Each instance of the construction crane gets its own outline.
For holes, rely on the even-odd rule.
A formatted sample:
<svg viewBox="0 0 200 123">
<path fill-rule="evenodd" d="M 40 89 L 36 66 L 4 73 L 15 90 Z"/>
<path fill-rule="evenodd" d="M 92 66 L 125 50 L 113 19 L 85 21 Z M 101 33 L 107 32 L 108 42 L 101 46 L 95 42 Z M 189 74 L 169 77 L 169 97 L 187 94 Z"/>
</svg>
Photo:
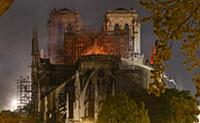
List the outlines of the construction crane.
<svg viewBox="0 0 200 123">
<path fill-rule="evenodd" d="M 14 1 L 15 0 L 0 0 L 0 16 L 2 16 L 9 8 Z"/>
</svg>

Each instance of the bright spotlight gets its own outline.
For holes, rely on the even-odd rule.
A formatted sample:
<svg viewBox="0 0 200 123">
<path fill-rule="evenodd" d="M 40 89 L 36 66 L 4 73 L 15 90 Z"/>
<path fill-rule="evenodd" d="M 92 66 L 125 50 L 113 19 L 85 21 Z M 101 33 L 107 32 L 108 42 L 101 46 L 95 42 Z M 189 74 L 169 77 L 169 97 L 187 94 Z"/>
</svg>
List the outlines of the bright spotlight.
<svg viewBox="0 0 200 123">
<path fill-rule="evenodd" d="M 9 110 L 13 111 L 17 109 L 17 100 L 16 99 L 12 99 L 9 105 Z"/>
</svg>

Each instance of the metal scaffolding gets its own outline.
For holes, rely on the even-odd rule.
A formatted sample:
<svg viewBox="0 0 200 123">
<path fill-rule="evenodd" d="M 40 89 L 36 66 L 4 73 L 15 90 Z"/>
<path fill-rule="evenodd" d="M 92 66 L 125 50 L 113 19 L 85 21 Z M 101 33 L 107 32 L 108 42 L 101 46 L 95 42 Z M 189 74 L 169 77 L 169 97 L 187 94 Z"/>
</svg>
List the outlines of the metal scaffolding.
<svg viewBox="0 0 200 123">
<path fill-rule="evenodd" d="M 92 28 L 88 27 L 84 27 L 83 30 L 82 30 L 78 32 L 66 32 L 64 35 L 64 43 L 62 49 L 64 49 L 63 52 L 64 50 L 63 54 L 58 54 L 63 56 L 63 59 L 61 60 L 63 64 L 74 64 L 80 56 L 99 54 L 109 55 L 115 55 L 120 56 L 124 58 L 127 58 L 128 56 L 128 51 L 127 51 L 129 43 L 127 39 L 127 35 L 123 32 L 107 32 L 96 30 L 95 30 Z"/>
<path fill-rule="evenodd" d="M 128 52 L 129 52 L 131 41 L 130 42 L 129 28 L 127 24 L 125 29 L 119 29 L 119 27 L 115 30 L 105 30 L 101 27 L 91 26 L 84 25 L 81 21 L 79 12 L 70 10 L 68 9 L 61 9 L 59 10 L 53 9 L 49 16 L 48 26 L 49 36 L 49 48 L 48 52 L 51 64 L 66 64 L 71 65 L 75 63 L 77 59 L 81 56 L 96 54 L 113 55 L 117 55 L 123 57 L 121 58 L 126 58 L 130 56 Z"/>
<path fill-rule="evenodd" d="M 71 50 L 73 54 L 71 54 L 73 61 L 74 64 L 80 56 L 99 54 L 110 55 L 114 55 L 121 56 L 124 58 L 128 57 L 127 56 L 127 54 L 126 50 L 128 46 L 128 43 L 125 37 L 126 37 L 123 33 L 116 34 L 113 32 L 98 32 L 92 31 L 88 30 L 90 31 L 86 31 L 74 33 L 75 37 L 76 36 L 74 41 L 69 39 L 65 40 L 66 45 L 65 44 L 65 49 L 69 50 L 71 48 L 66 46 L 71 43 L 69 42 L 73 42 L 74 43 L 70 45 L 74 45 Z M 65 35 L 68 37 L 70 37 L 70 35 Z M 69 54 L 66 50 L 65 53 Z M 75 43 L 77 44 L 74 44 Z"/>
<path fill-rule="evenodd" d="M 25 77 L 20 76 L 20 77 L 17 81 L 17 109 L 21 109 L 25 107 L 26 105 L 30 103 L 31 99 L 31 82 L 29 77 L 23 78 Z"/>
</svg>

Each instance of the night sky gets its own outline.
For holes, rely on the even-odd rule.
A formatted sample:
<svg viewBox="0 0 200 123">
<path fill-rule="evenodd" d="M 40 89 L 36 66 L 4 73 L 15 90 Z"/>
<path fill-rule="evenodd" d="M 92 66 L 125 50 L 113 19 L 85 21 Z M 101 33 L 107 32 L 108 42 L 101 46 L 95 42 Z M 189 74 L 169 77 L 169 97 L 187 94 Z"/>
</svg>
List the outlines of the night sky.
<svg viewBox="0 0 200 123">
<path fill-rule="evenodd" d="M 32 26 L 38 25 L 39 40 L 40 44 L 40 48 L 45 50 L 47 45 L 47 20 L 51 9 L 55 8 L 59 9 L 62 8 L 66 8 L 79 10 L 82 19 L 85 24 L 97 26 L 101 26 L 103 23 L 105 11 L 109 9 L 124 8 L 131 8 L 136 9 L 140 17 L 144 16 L 148 14 L 144 9 L 138 2 L 138 0 L 15 0 L 15 1 L 10 8 L 4 15 L 0 17 L 0 107 L 9 107 L 10 103 L 16 96 L 17 90 L 16 81 L 19 77 L 21 75 L 25 77 L 29 75 L 30 77 L 31 52 Z M 176 80 L 180 89 L 190 89 L 194 95 L 194 85 L 191 80 L 191 75 L 183 69 L 182 60 L 182 56 L 179 52 L 179 44 L 174 43 L 173 48 L 174 53 L 172 58 L 169 62 L 168 75 Z M 149 57 L 156 38 L 152 31 L 153 29 L 151 23 L 142 24 L 142 50 L 146 57 Z"/>
</svg>

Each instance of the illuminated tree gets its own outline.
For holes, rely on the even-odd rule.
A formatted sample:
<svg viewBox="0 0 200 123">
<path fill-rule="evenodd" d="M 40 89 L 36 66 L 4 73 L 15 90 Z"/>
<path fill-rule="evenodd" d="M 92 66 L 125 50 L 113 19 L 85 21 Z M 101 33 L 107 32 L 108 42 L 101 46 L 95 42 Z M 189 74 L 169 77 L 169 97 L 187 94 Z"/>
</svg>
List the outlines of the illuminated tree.
<svg viewBox="0 0 200 123">
<path fill-rule="evenodd" d="M 150 118 L 149 120 L 148 112 L 145 108 L 144 104 L 142 103 L 138 104 L 133 100 L 130 98 L 125 94 L 121 94 L 117 96 L 114 96 L 116 97 L 110 96 L 103 104 L 101 110 L 98 117 L 98 123 L 150 123 Z"/>
<path fill-rule="evenodd" d="M 200 51 L 199 53 L 200 47 L 200 0 L 140 0 L 141 5 L 143 5 L 150 14 L 148 17 L 144 17 L 143 21 L 150 20 L 153 22 L 154 32 L 158 39 L 158 43 L 157 50 L 154 61 L 155 65 L 155 71 L 160 71 L 162 74 L 166 68 L 165 61 L 169 60 L 171 55 L 171 47 L 173 42 L 178 41 L 182 44 L 181 50 L 185 58 L 184 63 L 187 69 L 187 70 L 191 71 L 200 66 Z M 149 92 L 158 95 L 164 90 L 163 87 L 164 86 L 163 81 L 157 81 L 156 78 L 162 77 L 157 74 L 153 71 L 153 75 L 154 83 L 150 85 L 150 89 Z M 196 89 L 197 91 L 196 96 L 200 96 L 200 76 L 198 72 L 193 79 L 196 84 Z"/>
<path fill-rule="evenodd" d="M 0 16 L 4 14 L 9 8 L 13 2 L 15 0 L 0 0 Z"/>
<path fill-rule="evenodd" d="M 98 123 L 151 123 L 193 123 L 197 121 L 197 117 L 200 111 L 198 107 L 198 103 L 197 99 L 193 96 L 191 94 L 189 91 L 181 91 L 174 89 L 166 89 L 165 93 L 161 93 L 161 95 L 157 97 L 156 96 L 147 94 L 145 91 L 141 91 L 141 93 L 129 93 L 128 96 L 125 94 L 121 94 L 115 97 L 112 96 L 107 99 L 103 104 L 100 112 L 98 117 L 99 119 Z M 135 103 L 137 102 L 143 102 L 141 103 Z"/>
</svg>

